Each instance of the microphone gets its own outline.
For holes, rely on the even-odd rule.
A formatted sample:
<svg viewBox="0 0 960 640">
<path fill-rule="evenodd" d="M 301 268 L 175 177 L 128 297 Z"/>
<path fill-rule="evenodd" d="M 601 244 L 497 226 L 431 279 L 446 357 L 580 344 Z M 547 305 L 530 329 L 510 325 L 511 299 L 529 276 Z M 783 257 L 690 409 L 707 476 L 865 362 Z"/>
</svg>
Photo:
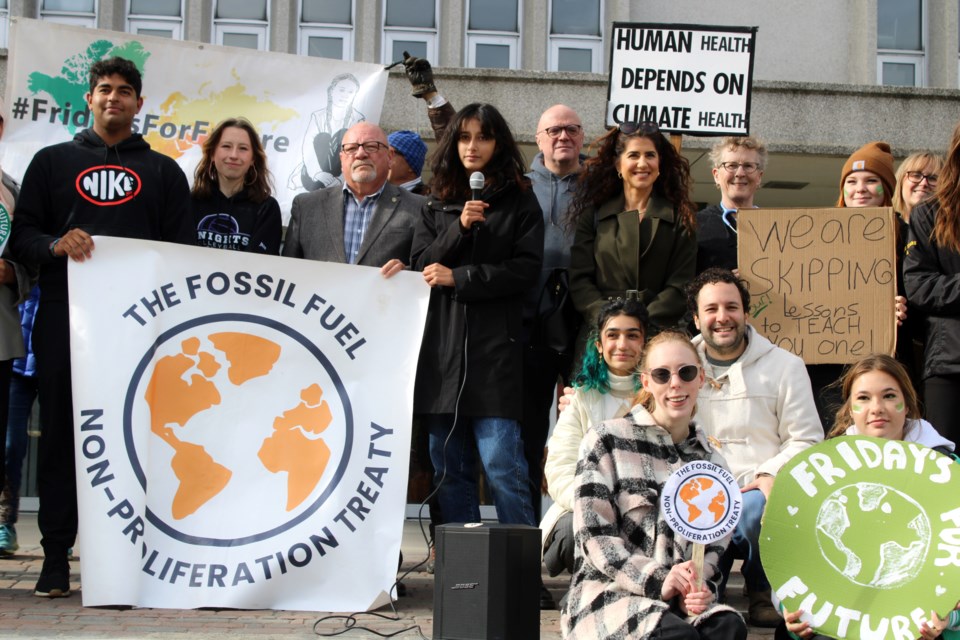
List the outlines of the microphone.
<svg viewBox="0 0 960 640">
<path fill-rule="evenodd" d="M 481 200 L 481 194 L 484 184 L 485 179 L 483 173 L 478 171 L 475 171 L 470 175 L 469 182 L 472 194 L 472 200 Z M 475 231 L 479 229 L 481 223 L 477 222 L 472 225 L 472 229 Z"/>
<path fill-rule="evenodd" d="M 469 182 L 472 193 L 472 200 L 481 200 L 481 192 L 483 188 L 485 179 L 483 173 L 477 171 L 470 174 Z"/>
</svg>

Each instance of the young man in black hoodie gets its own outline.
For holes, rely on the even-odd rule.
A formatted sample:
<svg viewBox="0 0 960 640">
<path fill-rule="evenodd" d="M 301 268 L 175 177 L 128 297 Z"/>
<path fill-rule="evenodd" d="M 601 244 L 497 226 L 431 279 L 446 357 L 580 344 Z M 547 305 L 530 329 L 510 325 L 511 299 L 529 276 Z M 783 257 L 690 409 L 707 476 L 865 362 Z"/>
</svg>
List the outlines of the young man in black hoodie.
<svg viewBox="0 0 960 640">
<path fill-rule="evenodd" d="M 74 455 L 74 431 L 70 360 L 70 333 L 67 282 L 67 260 L 83 261 L 92 257 L 95 234 L 192 244 L 188 182 L 175 161 L 150 149 L 149 144 L 131 128 L 143 104 L 141 74 L 132 62 L 118 57 L 95 62 L 90 68 L 90 91 L 86 97 L 93 121 L 92 127 L 77 134 L 72 141 L 47 147 L 36 153 L 25 174 L 10 241 L 14 255 L 26 264 L 39 267 L 43 303 L 37 313 L 33 337 L 40 391 L 41 434 L 38 453 L 39 525 L 45 558 L 34 595 L 45 597 L 61 597 L 70 595 L 68 550 L 74 545 L 78 523 Z"/>
</svg>

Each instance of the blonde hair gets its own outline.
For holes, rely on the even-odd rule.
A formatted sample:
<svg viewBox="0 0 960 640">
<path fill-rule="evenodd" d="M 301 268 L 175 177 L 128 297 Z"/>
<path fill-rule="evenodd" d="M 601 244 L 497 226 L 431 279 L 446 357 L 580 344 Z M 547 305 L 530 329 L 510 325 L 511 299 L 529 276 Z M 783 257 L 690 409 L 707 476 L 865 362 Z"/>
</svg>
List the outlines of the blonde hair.
<svg viewBox="0 0 960 640">
<path fill-rule="evenodd" d="M 638 365 L 641 372 L 648 370 L 647 362 L 650 352 L 657 346 L 663 343 L 676 342 L 683 344 L 689 348 L 695 359 L 696 364 L 700 365 L 700 355 L 688 336 L 682 331 L 671 329 L 665 329 L 646 342 Z M 642 388 L 635 397 L 634 404 L 641 404 L 651 415 L 656 408 L 654 397 L 648 390 Z M 694 414 L 696 409 L 694 406 Z"/>
<path fill-rule="evenodd" d="M 893 209 L 902 215 L 908 221 L 911 208 L 907 204 L 902 195 L 903 187 L 907 172 L 916 171 L 923 171 L 928 167 L 933 167 L 931 173 L 939 174 L 943 167 L 943 159 L 941 155 L 927 151 L 911 154 L 901 162 L 895 174 L 896 184 L 892 200 Z"/>
</svg>

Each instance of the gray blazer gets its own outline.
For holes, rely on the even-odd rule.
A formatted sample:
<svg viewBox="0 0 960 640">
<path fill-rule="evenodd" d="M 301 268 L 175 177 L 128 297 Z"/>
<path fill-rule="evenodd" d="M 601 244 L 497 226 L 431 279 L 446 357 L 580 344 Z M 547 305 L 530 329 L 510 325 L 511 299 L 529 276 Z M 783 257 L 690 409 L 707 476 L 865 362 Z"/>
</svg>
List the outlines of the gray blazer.
<svg viewBox="0 0 960 640">
<path fill-rule="evenodd" d="M 25 352 L 21 329 L 18 304 L 25 300 L 37 279 L 37 269 L 28 267 L 12 260 L 9 243 L 3 253 L 2 258 L 14 269 L 17 281 L 15 285 L 0 285 L 0 361 L 5 361 L 24 356 Z M 5 186 L 12 192 L 15 202 L 19 196 L 19 185 L 5 171 L 0 178 Z M 15 215 L 15 206 L 12 214 Z"/>
<path fill-rule="evenodd" d="M 297 195 L 293 200 L 291 215 L 281 255 L 330 262 L 347 263 L 344 245 L 343 194 L 342 185 Z M 426 198 L 413 194 L 406 190 L 388 183 L 384 187 L 366 231 L 356 264 L 379 267 L 395 257 L 409 267 L 413 231 Z"/>
</svg>

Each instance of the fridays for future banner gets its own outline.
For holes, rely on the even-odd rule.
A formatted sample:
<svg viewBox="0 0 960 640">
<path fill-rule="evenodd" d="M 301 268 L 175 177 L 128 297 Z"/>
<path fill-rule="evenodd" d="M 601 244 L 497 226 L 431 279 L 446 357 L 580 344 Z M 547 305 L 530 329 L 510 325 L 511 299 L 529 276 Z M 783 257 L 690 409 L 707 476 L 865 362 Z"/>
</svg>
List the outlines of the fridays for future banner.
<svg viewBox="0 0 960 640">
<path fill-rule="evenodd" d="M 220 120 L 240 116 L 248 118 L 261 133 L 285 223 L 294 195 L 329 183 L 340 174 L 338 151 L 344 129 L 360 121 L 379 122 L 388 75 L 382 66 L 228 47 L 62 25 L 46 21 L 16 18 L 12 19 L 5 99 L 7 112 L 0 162 L 5 170 L 19 180 L 37 149 L 71 139 L 76 133 L 92 124 L 84 95 L 89 91 L 88 69 L 94 61 L 116 55 L 132 60 L 142 72 L 144 104 L 133 126 L 156 150 L 174 158 L 192 181 L 193 171 L 200 158 L 202 142 Z"/>
<path fill-rule="evenodd" d="M 414 378 L 430 291 L 418 273 L 403 272 L 386 281 L 378 269 L 99 236 L 93 259 L 68 265 L 83 594 L 84 606 L 121 605 L 178 608 L 220 607 L 339 611 L 365 610 L 383 604 L 395 577 L 404 516 Z"/>
<path fill-rule="evenodd" d="M 944 619 L 960 598 L 960 507 L 956 496 L 960 494 L 960 466 L 952 459 L 917 443 L 858 436 L 847 436 L 829 439 L 796 455 L 779 472 L 765 510 L 760 540 L 761 560 L 774 592 L 786 611 L 804 610 L 802 617 L 816 632 L 838 639 L 914 640 L 933 610 Z"/>
</svg>

